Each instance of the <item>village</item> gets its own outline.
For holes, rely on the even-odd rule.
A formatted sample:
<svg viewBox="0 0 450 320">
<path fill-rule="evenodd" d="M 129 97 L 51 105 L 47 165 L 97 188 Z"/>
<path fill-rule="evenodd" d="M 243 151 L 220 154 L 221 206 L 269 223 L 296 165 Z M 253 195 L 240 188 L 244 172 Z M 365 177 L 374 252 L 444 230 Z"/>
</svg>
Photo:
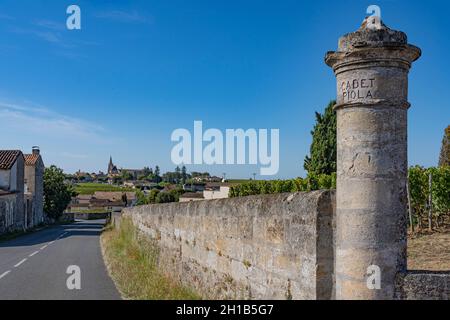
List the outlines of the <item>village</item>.
<svg viewBox="0 0 450 320">
<path fill-rule="evenodd" d="M 154 172 L 151 168 L 135 169 L 118 168 L 110 157 L 106 173 L 87 173 L 80 170 L 73 174 L 65 174 L 65 184 L 73 187 L 74 193 L 61 219 L 71 221 L 77 218 L 94 219 L 103 218 L 113 212 L 119 212 L 125 208 L 148 203 L 145 199 L 150 196 L 154 196 L 154 203 L 184 202 L 228 198 L 231 186 L 240 184 L 236 182 L 230 182 L 223 177 L 213 176 L 206 172 L 202 173 L 198 172 L 187 173 L 184 166 L 182 170 L 178 167 L 174 171 L 161 174 L 157 165 Z M 19 150 L 0 150 L 0 234 L 33 229 L 37 226 L 54 222 L 55 221 L 44 213 L 44 163 L 39 147 L 35 146 L 30 154 L 25 154 Z"/>
<path fill-rule="evenodd" d="M 79 171 L 73 175 L 67 175 L 66 183 L 74 186 L 77 193 L 72 199 L 66 211 L 80 217 L 90 213 L 94 217 L 99 214 L 107 214 L 113 212 L 120 212 L 123 208 L 152 203 L 145 199 L 151 197 L 154 203 L 183 202 L 218 199 L 228 198 L 231 185 L 239 185 L 239 182 L 227 181 L 225 177 L 211 176 L 208 172 L 201 173 L 197 172 L 187 173 L 185 167 L 181 168 L 177 167 L 174 172 L 168 172 L 160 174 L 158 165 L 154 170 L 148 167 L 141 169 L 132 169 L 120 168 L 114 164 L 111 156 L 106 173 L 101 172 L 95 173 L 88 173 Z"/>
</svg>

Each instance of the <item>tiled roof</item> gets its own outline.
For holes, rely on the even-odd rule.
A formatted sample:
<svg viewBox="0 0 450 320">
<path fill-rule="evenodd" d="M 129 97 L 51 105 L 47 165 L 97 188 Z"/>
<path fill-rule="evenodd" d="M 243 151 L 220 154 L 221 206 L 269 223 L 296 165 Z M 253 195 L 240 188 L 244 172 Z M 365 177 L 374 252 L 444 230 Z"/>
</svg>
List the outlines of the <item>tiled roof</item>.
<svg viewBox="0 0 450 320">
<path fill-rule="evenodd" d="M 135 192 L 106 192 L 96 191 L 93 196 L 93 198 L 98 199 L 114 201 L 121 200 L 123 194 L 126 194 L 128 202 L 136 199 L 136 197 Z"/>
<path fill-rule="evenodd" d="M 186 198 L 191 199 L 189 198 L 203 199 L 204 197 L 202 193 L 185 193 L 181 195 L 180 198 Z"/>
<path fill-rule="evenodd" d="M 234 186 L 239 185 L 239 183 L 233 182 L 210 182 L 212 183 L 207 183 L 206 186 L 207 189 L 212 188 L 226 187 L 230 187 Z"/>
<path fill-rule="evenodd" d="M 9 170 L 13 166 L 16 161 L 16 159 L 23 153 L 19 150 L 0 150 L 0 169 L 3 170 Z"/>
<path fill-rule="evenodd" d="M 24 155 L 25 161 L 25 165 L 35 165 L 36 161 L 39 159 L 40 155 L 38 154 L 26 154 Z"/>
</svg>

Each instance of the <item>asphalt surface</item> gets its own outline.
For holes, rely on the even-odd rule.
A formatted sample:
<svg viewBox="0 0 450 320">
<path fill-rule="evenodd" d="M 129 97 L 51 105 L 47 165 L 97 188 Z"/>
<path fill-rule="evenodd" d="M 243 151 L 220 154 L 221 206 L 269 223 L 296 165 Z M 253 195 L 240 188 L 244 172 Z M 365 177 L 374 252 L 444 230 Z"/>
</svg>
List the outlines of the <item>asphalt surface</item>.
<svg viewBox="0 0 450 320">
<path fill-rule="evenodd" d="M 114 284 L 108 275 L 102 256 L 100 246 L 100 234 L 105 222 L 103 219 L 93 221 L 78 221 L 73 224 L 56 226 L 0 243 L 0 300 L 107 300 L 120 299 L 120 295 L 116 289 Z M 79 272 L 79 283 L 77 279 L 77 268 Z M 81 289 L 75 287 L 80 283 Z"/>
</svg>

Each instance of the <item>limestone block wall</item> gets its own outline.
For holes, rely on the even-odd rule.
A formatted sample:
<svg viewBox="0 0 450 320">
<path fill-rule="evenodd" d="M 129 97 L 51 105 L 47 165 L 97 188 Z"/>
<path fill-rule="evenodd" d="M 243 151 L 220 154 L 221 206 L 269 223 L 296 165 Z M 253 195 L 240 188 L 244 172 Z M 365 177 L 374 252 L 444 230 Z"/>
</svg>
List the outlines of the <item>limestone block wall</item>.
<svg viewBox="0 0 450 320">
<path fill-rule="evenodd" d="M 403 300 L 450 300 L 450 272 L 448 271 L 437 272 L 429 271 L 410 271 L 398 275 L 396 281 L 396 291 L 395 298 Z"/>
<path fill-rule="evenodd" d="M 236 299 L 329 299 L 333 298 L 334 241 L 333 236 L 335 201 L 334 191 L 316 191 L 308 193 L 266 195 L 216 200 L 143 206 L 124 209 L 123 216 L 132 218 L 133 222 L 143 235 L 154 240 L 160 249 L 160 266 L 165 272 L 209 298 Z"/>
</svg>

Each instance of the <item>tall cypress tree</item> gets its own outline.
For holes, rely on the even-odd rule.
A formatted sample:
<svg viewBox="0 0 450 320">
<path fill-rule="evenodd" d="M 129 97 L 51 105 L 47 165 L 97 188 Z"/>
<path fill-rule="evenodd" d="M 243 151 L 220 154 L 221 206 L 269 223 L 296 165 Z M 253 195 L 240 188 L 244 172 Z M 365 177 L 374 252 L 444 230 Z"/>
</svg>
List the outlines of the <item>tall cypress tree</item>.
<svg viewBox="0 0 450 320">
<path fill-rule="evenodd" d="M 445 129 L 444 136 L 442 142 L 442 144 L 439 161 L 439 166 L 441 167 L 446 166 L 450 166 L 450 125 Z"/>
<path fill-rule="evenodd" d="M 304 169 L 310 174 L 330 174 L 336 171 L 336 114 L 333 108 L 336 103 L 335 101 L 331 101 L 326 108 L 323 114 L 316 112 L 316 123 L 313 130 L 311 132 L 313 139 L 310 149 L 310 155 L 305 157 L 304 164 Z"/>
</svg>

